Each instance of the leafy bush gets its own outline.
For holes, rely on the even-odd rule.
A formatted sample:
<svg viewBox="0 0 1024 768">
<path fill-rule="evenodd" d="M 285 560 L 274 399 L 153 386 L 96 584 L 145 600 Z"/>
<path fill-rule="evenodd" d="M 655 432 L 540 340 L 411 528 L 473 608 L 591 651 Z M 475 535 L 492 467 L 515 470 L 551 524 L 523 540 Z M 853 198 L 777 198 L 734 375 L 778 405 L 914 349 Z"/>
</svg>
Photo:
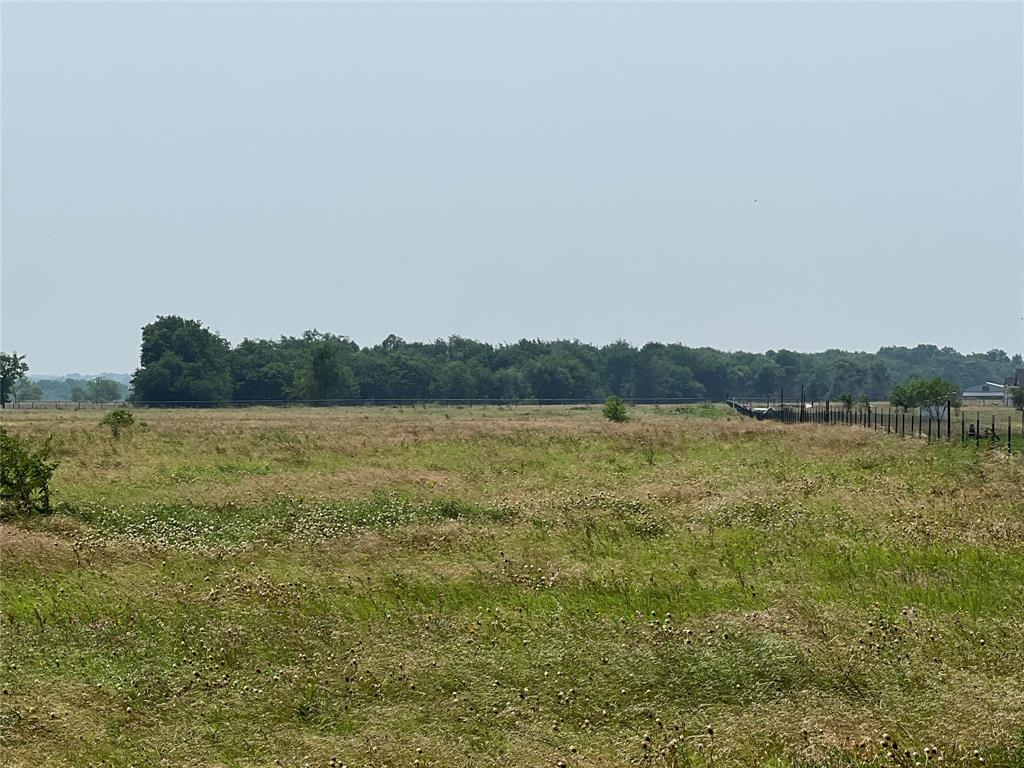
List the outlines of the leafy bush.
<svg viewBox="0 0 1024 768">
<path fill-rule="evenodd" d="M 119 438 L 121 431 L 130 427 L 134 424 L 134 418 L 130 411 L 122 409 L 116 409 L 107 414 L 100 422 L 101 425 L 109 428 L 114 439 Z"/>
<path fill-rule="evenodd" d="M 49 481 L 58 464 L 50 461 L 50 446 L 47 442 L 33 449 L 28 442 L 0 428 L 0 516 L 5 516 L 9 513 L 46 513 L 50 512 Z"/>
<path fill-rule="evenodd" d="M 603 413 L 608 420 L 620 423 L 628 420 L 628 416 L 624 402 L 621 397 L 614 395 L 606 400 L 603 409 Z"/>
</svg>

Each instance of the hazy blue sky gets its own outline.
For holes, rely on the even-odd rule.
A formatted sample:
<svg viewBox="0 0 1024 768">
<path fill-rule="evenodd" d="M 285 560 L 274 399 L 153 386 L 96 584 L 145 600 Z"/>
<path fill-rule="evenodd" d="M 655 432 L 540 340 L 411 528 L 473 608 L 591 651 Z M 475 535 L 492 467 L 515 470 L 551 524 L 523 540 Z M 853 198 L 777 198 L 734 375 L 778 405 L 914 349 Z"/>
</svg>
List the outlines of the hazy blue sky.
<svg viewBox="0 0 1024 768">
<path fill-rule="evenodd" d="M 116 3 L 28 4 L 2 3 L 2 345 L 23 352 L 36 372 L 132 370 L 137 364 L 140 327 L 160 313 L 196 317 L 234 341 L 320 328 L 372 345 L 392 331 L 412 341 L 456 334 L 498 342 L 524 337 L 674 341 L 733 349 L 873 349 L 885 344 L 937 343 L 969 351 L 1024 348 L 1024 227 L 1022 223 L 1022 7 L 1021 3 L 485 4 L 451 3 Z"/>
</svg>

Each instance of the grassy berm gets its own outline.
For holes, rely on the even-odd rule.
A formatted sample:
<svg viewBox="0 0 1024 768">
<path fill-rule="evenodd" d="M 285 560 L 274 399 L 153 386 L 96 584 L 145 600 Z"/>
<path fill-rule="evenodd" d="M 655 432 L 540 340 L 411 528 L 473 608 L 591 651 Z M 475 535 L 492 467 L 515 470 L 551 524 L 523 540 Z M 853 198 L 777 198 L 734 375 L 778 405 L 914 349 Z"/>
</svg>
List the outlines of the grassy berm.
<svg viewBox="0 0 1024 768">
<path fill-rule="evenodd" d="M 13 434 L 51 440 L 60 466 L 54 478 L 54 515 L 3 522 L 0 729 L 3 766 L 809 766 L 1024 765 L 1024 459 L 970 446 L 935 446 L 855 428 L 756 423 L 714 408 L 633 408 L 628 424 L 611 424 L 597 408 L 139 410 L 136 425 L 116 440 L 99 423 L 102 412 L 8 411 L 2 421 Z"/>
</svg>

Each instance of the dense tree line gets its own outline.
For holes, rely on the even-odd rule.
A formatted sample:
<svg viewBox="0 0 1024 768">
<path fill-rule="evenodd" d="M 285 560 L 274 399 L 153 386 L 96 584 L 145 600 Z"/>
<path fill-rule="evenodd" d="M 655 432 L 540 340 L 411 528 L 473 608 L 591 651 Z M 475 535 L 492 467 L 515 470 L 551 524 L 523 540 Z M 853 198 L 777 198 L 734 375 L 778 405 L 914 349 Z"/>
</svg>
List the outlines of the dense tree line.
<svg viewBox="0 0 1024 768">
<path fill-rule="evenodd" d="M 913 376 L 943 377 L 964 387 L 987 380 L 1000 381 L 1021 361 L 999 350 L 965 356 L 952 349 L 920 344 L 917 348 L 887 347 L 875 353 L 834 351 L 804 353 L 782 350 L 763 353 L 731 352 L 652 342 L 638 348 L 622 341 L 600 347 L 575 341 L 522 340 L 512 344 L 493 345 L 456 336 L 427 343 L 408 342 L 392 334 L 375 346 L 362 348 L 346 337 L 312 330 L 300 336 L 268 340 L 247 339 L 235 346 L 197 321 L 168 315 L 143 328 L 140 368 L 133 374 L 133 398 L 137 403 L 293 401 L 347 399 L 492 399 L 515 400 L 541 399 L 596 400 L 615 394 L 628 398 L 760 398 L 777 396 L 781 388 L 795 398 L 802 385 L 808 400 L 836 399 L 845 392 L 885 400 L 895 384 Z"/>
</svg>

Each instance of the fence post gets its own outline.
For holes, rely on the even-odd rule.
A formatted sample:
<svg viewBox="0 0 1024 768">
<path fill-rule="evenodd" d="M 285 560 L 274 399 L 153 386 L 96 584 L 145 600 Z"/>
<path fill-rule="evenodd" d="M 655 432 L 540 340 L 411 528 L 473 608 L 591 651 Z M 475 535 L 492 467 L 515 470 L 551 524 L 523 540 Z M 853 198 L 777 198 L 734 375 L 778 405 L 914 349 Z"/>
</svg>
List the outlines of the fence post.
<svg viewBox="0 0 1024 768">
<path fill-rule="evenodd" d="M 980 448 L 980 413 L 976 411 L 976 422 L 975 426 L 976 440 L 976 448 Z"/>
<path fill-rule="evenodd" d="M 1007 442 L 1007 453 L 1012 456 L 1012 416 L 1008 416 Z"/>
<path fill-rule="evenodd" d="M 949 440 L 951 436 L 951 401 L 947 399 L 947 440 Z"/>
</svg>

